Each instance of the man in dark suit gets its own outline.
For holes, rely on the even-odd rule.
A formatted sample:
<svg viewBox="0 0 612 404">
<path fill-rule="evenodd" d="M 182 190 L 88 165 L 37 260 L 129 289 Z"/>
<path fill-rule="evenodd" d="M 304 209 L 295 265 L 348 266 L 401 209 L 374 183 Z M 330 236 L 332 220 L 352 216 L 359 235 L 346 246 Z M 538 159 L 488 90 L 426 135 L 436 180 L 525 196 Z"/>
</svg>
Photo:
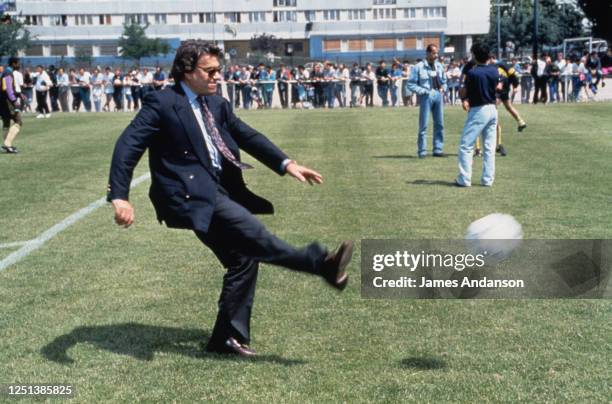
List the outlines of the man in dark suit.
<svg viewBox="0 0 612 404">
<path fill-rule="evenodd" d="M 352 256 L 352 242 L 344 241 L 335 253 L 330 253 L 317 242 L 297 250 L 271 233 L 252 214 L 274 212 L 271 203 L 246 189 L 241 170 L 252 167 L 240 162 L 240 148 L 280 175 L 288 174 L 300 181 L 320 184 L 323 180 L 320 174 L 291 160 L 267 138 L 238 119 L 225 99 L 216 95 L 221 53 L 216 46 L 197 40 L 190 40 L 182 44 L 177 51 L 172 70 L 176 85 L 157 92 L 148 92 L 141 110 L 117 141 L 112 159 L 108 196 L 115 210 L 115 220 L 119 225 L 130 226 L 134 221 L 134 210 L 127 197 L 134 169 L 145 150 L 149 149 L 149 163 L 152 181 L 149 194 L 159 221 L 164 221 L 169 227 L 191 229 L 202 242 L 211 249 L 226 269 L 215 326 L 207 346 L 208 351 L 248 356 L 256 354 L 250 347 L 250 320 L 259 261 L 321 276 L 327 283 L 342 291 L 348 282 L 346 268 Z"/>
</svg>

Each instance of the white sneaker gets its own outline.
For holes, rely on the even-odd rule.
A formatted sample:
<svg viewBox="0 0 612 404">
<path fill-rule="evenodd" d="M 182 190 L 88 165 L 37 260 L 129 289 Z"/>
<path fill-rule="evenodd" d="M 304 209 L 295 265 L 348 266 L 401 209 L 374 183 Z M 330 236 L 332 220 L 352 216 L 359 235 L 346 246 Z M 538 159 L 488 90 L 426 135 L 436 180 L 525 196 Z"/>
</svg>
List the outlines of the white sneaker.
<svg viewBox="0 0 612 404">
<path fill-rule="evenodd" d="M 38 119 L 44 118 L 46 116 L 43 114 L 39 114 L 35 117 Z"/>
<path fill-rule="evenodd" d="M 45 118 L 50 118 L 51 116 L 50 112 L 49 114 L 47 114 L 46 113 Z"/>
</svg>

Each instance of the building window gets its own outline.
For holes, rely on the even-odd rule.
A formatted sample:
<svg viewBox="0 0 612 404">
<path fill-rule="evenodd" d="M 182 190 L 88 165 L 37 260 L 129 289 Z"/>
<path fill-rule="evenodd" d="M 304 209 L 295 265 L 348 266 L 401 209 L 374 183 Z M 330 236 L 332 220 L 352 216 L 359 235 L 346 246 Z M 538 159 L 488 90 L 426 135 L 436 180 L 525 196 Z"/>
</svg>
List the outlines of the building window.
<svg viewBox="0 0 612 404">
<path fill-rule="evenodd" d="M 184 24 L 192 24 L 193 22 L 193 14 L 183 13 L 181 15 L 181 23 Z"/>
<path fill-rule="evenodd" d="M 117 49 L 117 45 L 115 44 L 104 44 L 99 46 L 100 54 L 100 56 L 117 56 L 118 54 Z"/>
<path fill-rule="evenodd" d="M 199 13 L 199 22 L 202 23 L 216 23 L 216 14 L 212 13 Z"/>
<path fill-rule="evenodd" d="M 265 22 L 265 12 L 250 12 L 249 15 L 249 21 L 250 23 L 254 23 Z"/>
<path fill-rule="evenodd" d="M 75 25 L 83 25 L 81 26 L 88 25 L 93 25 L 93 16 L 91 15 L 78 15 L 76 16 L 75 17 Z"/>
<path fill-rule="evenodd" d="M 125 20 L 127 23 L 136 24 L 141 24 L 143 25 L 148 24 L 148 15 L 146 14 L 128 14 L 130 15 L 125 15 Z"/>
<path fill-rule="evenodd" d="M 305 20 L 308 21 L 316 21 L 316 11 L 312 10 L 306 10 L 308 11 L 304 11 Z"/>
<path fill-rule="evenodd" d="M 155 14 L 155 24 L 166 24 L 167 22 L 167 15 L 165 14 Z"/>
<path fill-rule="evenodd" d="M 296 20 L 296 15 L 297 15 L 295 11 L 274 11 L 273 16 L 274 23 L 275 22 L 295 22 Z"/>
<path fill-rule="evenodd" d="M 111 25 L 112 21 L 111 19 L 111 15 L 99 15 L 99 24 L 102 25 Z"/>
<path fill-rule="evenodd" d="M 41 16 L 31 15 L 26 15 L 25 17 L 24 24 L 27 25 L 42 25 L 42 18 Z"/>
<path fill-rule="evenodd" d="M 49 15 L 50 23 L 53 26 L 67 26 L 67 16 L 65 15 L 51 15 L 50 17 Z"/>
<path fill-rule="evenodd" d="M 365 11 L 367 10 L 348 10 L 348 16 L 349 20 L 365 20 Z"/>
<path fill-rule="evenodd" d="M 285 55 L 289 56 L 294 55 L 297 53 L 303 53 L 304 49 L 303 48 L 303 43 L 301 42 L 288 42 L 286 43 L 285 44 Z"/>
<path fill-rule="evenodd" d="M 426 18 L 445 18 L 446 16 L 446 7 L 429 7 L 423 9 L 423 17 Z"/>
<path fill-rule="evenodd" d="M 408 19 L 412 19 L 416 18 L 416 8 L 406 8 L 408 9 L 404 9 L 404 18 Z"/>
<path fill-rule="evenodd" d="M 61 45 L 57 44 L 55 45 L 51 45 L 50 48 L 51 56 L 67 56 L 67 45 Z"/>
<path fill-rule="evenodd" d="M 323 15 L 323 19 L 326 21 L 336 20 L 340 20 L 340 10 L 324 10 Z"/>
<path fill-rule="evenodd" d="M 381 20 L 386 19 L 396 19 L 397 15 L 397 10 L 394 8 L 383 8 L 379 9 L 374 9 L 373 12 L 373 18 Z"/>
<path fill-rule="evenodd" d="M 239 23 L 241 22 L 240 13 L 238 12 L 231 12 L 227 13 L 224 13 L 224 22 L 227 23 Z"/>
<path fill-rule="evenodd" d="M 92 56 L 93 54 L 92 46 L 90 45 L 75 45 L 74 48 L 74 52 L 75 56 L 79 56 L 81 57 L 88 56 Z"/>
<path fill-rule="evenodd" d="M 373 0 L 373 5 L 394 5 L 396 4 L 396 0 Z"/>
<path fill-rule="evenodd" d="M 296 0 L 273 0 L 273 6 L 276 7 L 296 7 Z"/>
<path fill-rule="evenodd" d="M 43 56 L 43 46 L 41 45 L 32 45 L 25 50 L 25 55 L 28 56 Z"/>
</svg>

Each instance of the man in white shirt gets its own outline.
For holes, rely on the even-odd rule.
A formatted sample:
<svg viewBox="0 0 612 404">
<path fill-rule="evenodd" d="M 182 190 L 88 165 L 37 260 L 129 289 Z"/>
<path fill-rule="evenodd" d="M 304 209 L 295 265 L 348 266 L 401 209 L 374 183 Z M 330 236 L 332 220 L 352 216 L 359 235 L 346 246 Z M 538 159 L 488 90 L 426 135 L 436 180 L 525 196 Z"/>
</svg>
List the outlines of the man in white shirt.
<svg viewBox="0 0 612 404">
<path fill-rule="evenodd" d="M 40 119 L 43 118 L 48 118 L 51 116 L 49 108 L 47 103 L 48 89 L 52 86 L 52 82 L 46 71 L 44 70 L 42 65 L 38 65 L 36 68 L 36 81 L 35 85 L 37 106 L 37 110 L 39 113 L 36 118 Z"/>
<path fill-rule="evenodd" d="M 546 61 L 547 55 L 543 54 L 540 59 L 536 60 L 532 68 L 532 75 L 534 76 L 535 86 L 533 102 L 535 105 L 539 102 L 546 103 L 548 98 L 547 93 L 547 85 L 548 77 L 546 74 Z"/>
<path fill-rule="evenodd" d="M 17 94 L 21 95 L 22 91 L 22 87 L 24 82 L 22 73 L 18 70 L 14 70 L 13 72 L 13 76 L 15 81 L 15 90 Z"/>
<path fill-rule="evenodd" d="M 148 68 L 144 68 L 141 80 L 142 88 L 141 92 L 143 100 L 147 93 L 154 90 L 153 83 L 153 75 L 149 70 Z"/>
</svg>

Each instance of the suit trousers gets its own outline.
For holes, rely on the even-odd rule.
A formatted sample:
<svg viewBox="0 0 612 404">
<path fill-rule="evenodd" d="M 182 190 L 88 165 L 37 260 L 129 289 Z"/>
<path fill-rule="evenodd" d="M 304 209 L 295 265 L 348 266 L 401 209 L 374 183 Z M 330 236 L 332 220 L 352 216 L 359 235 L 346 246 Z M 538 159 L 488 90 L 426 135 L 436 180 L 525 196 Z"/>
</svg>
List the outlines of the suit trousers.
<svg viewBox="0 0 612 404">
<path fill-rule="evenodd" d="M 327 252 L 319 243 L 313 243 L 301 249 L 296 249 L 269 232 L 256 217 L 241 205 L 230 199 L 223 188 L 219 187 L 217 194 L 215 208 L 207 233 L 195 231 L 196 235 L 206 246 L 210 248 L 227 270 L 223 279 L 223 285 L 218 303 L 218 316 L 209 343 L 209 347 L 220 347 L 230 337 L 234 337 L 241 343 L 248 344 L 250 340 L 250 321 L 255 291 L 259 262 L 267 263 L 310 274 L 321 275 L 321 271 Z"/>
</svg>

